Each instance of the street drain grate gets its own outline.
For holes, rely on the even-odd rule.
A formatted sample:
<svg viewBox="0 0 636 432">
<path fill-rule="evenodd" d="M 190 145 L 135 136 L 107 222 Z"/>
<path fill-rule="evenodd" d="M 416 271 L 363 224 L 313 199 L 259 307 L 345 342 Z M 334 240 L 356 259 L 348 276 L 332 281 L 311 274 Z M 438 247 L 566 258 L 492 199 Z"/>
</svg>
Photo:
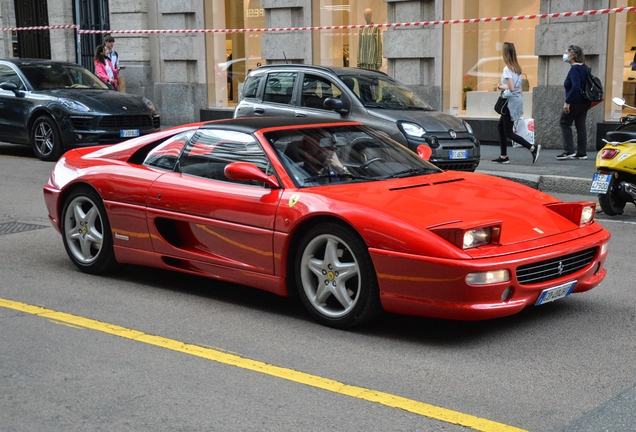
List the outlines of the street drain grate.
<svg viewBox="0 0 636 432">
<path fill-rule="evenodd" d="M 47 228 L 47 226 L 31 224 L 16 222 L 7 222 L 5 223 L 0 223 L 0 235 L 5 235 L 18 233 L 27 231 L 40 229 Z"/>
</svg>

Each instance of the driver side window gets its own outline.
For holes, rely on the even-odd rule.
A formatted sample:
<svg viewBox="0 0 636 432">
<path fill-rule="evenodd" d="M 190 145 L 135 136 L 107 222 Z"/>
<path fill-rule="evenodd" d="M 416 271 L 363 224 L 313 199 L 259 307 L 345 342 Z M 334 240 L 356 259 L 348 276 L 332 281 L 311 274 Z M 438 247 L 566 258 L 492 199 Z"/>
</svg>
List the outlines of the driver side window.
<svg viewBox="0 0 636 432">
<path fill-rule="evenodd" d="M 329 110 L 323 106 L 325 99 L 333 97 L 339 98 L 341 94 L 340 90 L 330 81 L 324 78 L 315 75 L 305 74 L 303 81 L 301 99 L 301 106 L 309 108 L 313 108 Z"/>
<path fill-rule="evenodd" d="M 249 134 L 231 131 L 208 129 L 206 130 L 199 130 L 192 140 L 187 144 L 179 159 L 179 168 L 182 173 L 215 180 L 263 186 L 263 183 L 240 181 L 229 179 L 225 176 L 224 170 L 227 165 L 234 162 L 251 162 L 266 174 L 270 165 L 269 160 L 259 143 Z"/>
<path fill-rule="evenodd" d="M 12 82 L 17 85 L 19 90 L 24 90 L 25 87 L 17 73 L 8 65 L 0 65 L 0 83 L 7 82 Z"/>
</svg>

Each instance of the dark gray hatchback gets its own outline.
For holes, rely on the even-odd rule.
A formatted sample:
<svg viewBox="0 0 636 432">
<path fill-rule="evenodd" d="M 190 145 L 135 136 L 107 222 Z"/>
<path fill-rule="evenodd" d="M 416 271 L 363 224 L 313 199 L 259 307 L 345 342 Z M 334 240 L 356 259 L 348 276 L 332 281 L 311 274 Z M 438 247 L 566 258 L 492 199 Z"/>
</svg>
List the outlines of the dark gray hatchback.
<svg viewBox="0 0 636 432">
<path fill-rule="evenodd" d="M 413 93 L 407 87 L 383 73 L 359 68 L 330 67 L 291 64 L 263 66 L 251 71 L 247 76 L 240 95 L 240 100 L 234 111 L 234 117 L 269 116 L 308 117 L 337 119 L 358 121 L 384 133 L 413 151 L 420 145 L 428 145 L 432 150 L 431 162 L 443 169 L 452 170 L 475 171 L 480 159 L 480 145 L 468 123 L 454 116 L 437 111 Z"/>
</svg>

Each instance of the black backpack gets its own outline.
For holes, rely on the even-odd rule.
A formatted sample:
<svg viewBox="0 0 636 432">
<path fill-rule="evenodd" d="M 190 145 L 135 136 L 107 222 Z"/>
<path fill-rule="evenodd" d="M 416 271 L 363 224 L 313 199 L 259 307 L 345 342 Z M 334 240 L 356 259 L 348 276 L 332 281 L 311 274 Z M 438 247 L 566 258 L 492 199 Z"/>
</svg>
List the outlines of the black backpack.
<svg viewBox="0 0 636 432">
<path fill-rule="evenodd" d="M 589 102 L 599 102 L 603 100 L 603 87 L 600 79 L 591 74 L 591 69 L 588 68 L 585 81 L 585 87 L 581 89 L 581 93 L 583 97 L 583 99 Z"/>
</svg>

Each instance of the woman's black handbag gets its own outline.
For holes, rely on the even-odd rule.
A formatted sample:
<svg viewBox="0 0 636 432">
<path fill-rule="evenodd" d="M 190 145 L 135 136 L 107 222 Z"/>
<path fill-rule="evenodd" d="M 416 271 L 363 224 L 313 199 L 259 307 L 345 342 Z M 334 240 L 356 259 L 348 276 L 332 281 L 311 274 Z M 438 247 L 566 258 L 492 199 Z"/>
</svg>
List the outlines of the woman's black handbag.
<svg viewBox="0 0 636 432">
<path fill-rule="evenodd" d="M 498 114 L 503 115 L 504 115 L 508 114 L 508 99 L 504 97 L 503 98 L 503 93 L 502 91 L 494 107 L 494 109 Z"/>
</svg>

